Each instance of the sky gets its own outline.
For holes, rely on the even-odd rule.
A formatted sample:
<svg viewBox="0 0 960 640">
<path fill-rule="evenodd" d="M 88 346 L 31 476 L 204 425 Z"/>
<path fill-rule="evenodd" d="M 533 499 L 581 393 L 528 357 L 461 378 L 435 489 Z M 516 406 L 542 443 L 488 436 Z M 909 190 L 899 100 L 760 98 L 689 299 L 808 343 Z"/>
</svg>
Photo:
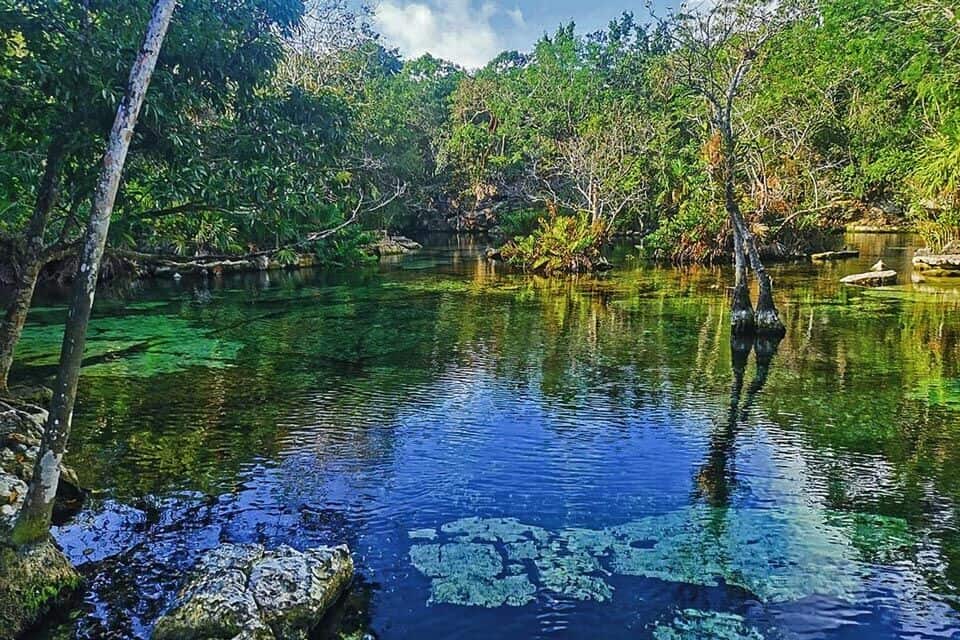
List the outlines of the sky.
<svg viewBox="0 0 960 640">
<path fill-rule="evenodd" d="M 526 52 L 543 33 L 554 31 L 559 25 L 574 20 L 582 33 L 600 29 L 627 8 L 640 17 L 646 14 L 645 1 L 639 0 L 378 0 L 374 22 L 386 45 L 398 48 L 406 58 L 415 58 L 427 52 L 471 69 L 481 67 L 502 51 L 514 49 Z"/>
</svg>

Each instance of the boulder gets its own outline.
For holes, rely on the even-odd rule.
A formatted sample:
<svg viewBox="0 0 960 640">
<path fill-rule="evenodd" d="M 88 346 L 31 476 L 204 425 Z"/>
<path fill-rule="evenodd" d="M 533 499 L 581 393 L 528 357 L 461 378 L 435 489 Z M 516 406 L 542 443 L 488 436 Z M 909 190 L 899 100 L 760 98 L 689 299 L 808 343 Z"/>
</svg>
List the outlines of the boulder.
<svg viewBox="0 0 960 640">
<path fill-rule="evenodd" d="M 851 285 L 862 286 L 866 287 L 891 285 L 896 283 L 897 279 L 897 271 L 888 270 L 886 271 L 873 271 L 865 273 L 851 275 L 841 279 L 841 283 Z"/>
<path fill-rule="evenodd" d="M 168 614 L 159 620 L 153 635 L 154 640 L 229 638 L 236 640 L 272 640 L 305 639 L 344 592 L 352 579 L 354 571 L 353 561 L 346 547 L 322 547 L 301 552 L 286 546 L 270 551 L 257 544 L 240 545 L 225 544 L 203 556 Z"/>
<path fill-rule="evenodd" d="M 0 545 L 0 640 L 16 638 L 50 612 L 58 610 L 78 589 L 81 579 L 69 561 L 51 540 L 34 545 L 15 549 Z M 24 500 L 32 477 L 47 414 L 42 408 L 9 399 L 0 402 L 0 538 L 5 537 L 12 527 Z M 83 497 L 74 471 L 61 466 L 61 480 L 58 490 L 54 517 L 80 505 Z M 43 396 L 42 390 L 22 390 L 18 395 Z"/>
<path fill-rule="evenodd" d="M 51 540 L 39 544 L 14 550 L 0 545 L 0 640 L 14 640 L 50 613 L 60 611 L 77 591 L 81 583 L 81 578 L 69 561 Z"/>
</svg>

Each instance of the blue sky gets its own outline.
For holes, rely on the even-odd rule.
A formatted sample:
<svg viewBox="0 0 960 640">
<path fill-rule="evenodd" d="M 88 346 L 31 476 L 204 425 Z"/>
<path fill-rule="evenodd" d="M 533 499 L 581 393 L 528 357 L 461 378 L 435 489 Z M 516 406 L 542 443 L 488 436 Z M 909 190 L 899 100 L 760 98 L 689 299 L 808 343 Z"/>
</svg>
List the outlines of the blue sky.
<svg viewBox="0 0 960 640">
<path fill-rule="evenodd" d="M 376 5 L 375 23 L 386 44 L 397 47 L 406 57 L 415 57 L 427 52 L 471 68 L 480 67 L 501 51 L 509 49 L 528 50 L 536 39 L 546 31 L 553 31 L 559 24 L 574 20 L 580 31 L 591 31 L 605 26 L 609 20 L 625 10 L 631 10 L 640 17 L 646 14 L 644 1 L 616 0 L 379 0 Z M 661 5 L 668 0 L 657 0 Z"/>
</svg>

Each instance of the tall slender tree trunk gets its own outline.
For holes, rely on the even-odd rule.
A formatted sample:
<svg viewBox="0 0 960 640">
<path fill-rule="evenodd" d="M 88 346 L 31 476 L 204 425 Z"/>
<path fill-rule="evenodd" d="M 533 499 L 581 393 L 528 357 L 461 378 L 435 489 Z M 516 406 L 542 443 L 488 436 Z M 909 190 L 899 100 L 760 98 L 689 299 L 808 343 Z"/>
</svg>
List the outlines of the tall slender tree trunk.
<svg viewBox="0 0 960 640">
<path fill-rule="evenodd" d="M 112 211 L 133 132 L 167 31 L 176 5 L 176 0 L 156 0 L 142 47 L 132 68 L 125 96 L 118 110 L 106 150 L 83 246 L 79 269 L 73 286 L 72 299 L 62 347 L 59 370 L 48 417 L 33 477 L 23 506 L 11 535 L 14 544 L 21 545 L 41 541 L 48 535 L 53 505 L 59 480 L 61 462 L 69 436 L 88 323 L 95 295 L 100 265 L 106 242 Z"/>
<path fill-rule="evenodd" d="M 59 182 L 60 168 L 65 154 L 64 141 L 61 136 L 55 136 L 49 147 L 34 209 L 27 229 L 24 248 L 13 251 L 17 276 L 14 295 L 6 309 L 0 325 L 0 393 L 7 390 L 16 346 L 20 339 L 40 272 L 44 265 L 45 235 L 50 213 L 55 206 L 59 193 Z"/>
<path fill-rule="evenodd" d="M 724 165 L 725 199 L 725 206 L 735 231 L 735 246 L 737 234 L 757 280 L 759 287 L 759 296 L 754 318 L 755 330 L 759 333 L 775 335 L 783 335 L 786 331 L 775 305 L 773 297 L 773 283 L 761 260 L 754 236 L 745 222 L 736 197 L 736 173 L 737 159 L 735 142 L 729 117 L 721 125 L 722 149 Z"/>
</svg>

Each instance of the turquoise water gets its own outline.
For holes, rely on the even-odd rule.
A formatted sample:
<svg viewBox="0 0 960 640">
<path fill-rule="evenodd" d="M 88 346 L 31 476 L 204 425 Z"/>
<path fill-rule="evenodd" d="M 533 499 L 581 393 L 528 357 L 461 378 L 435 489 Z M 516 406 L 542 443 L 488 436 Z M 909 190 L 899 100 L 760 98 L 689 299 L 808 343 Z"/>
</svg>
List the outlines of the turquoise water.
<svg viewBox="0 0 960 640">
<path fill-rule="evenodd" d="M 903 271 L 909 262 L 908 238 L 867 236 L 849 239 L 865 249 L 859 260 L 822 266 L 784 264 L 773 269 L 789 333 L 782 343 L 730 343 L 724 269 L 657 269 L 620 256 L 620 268 L 603 278 L 549 280 L 504 272 L 479 258 L 483 242 L 453 239 L 377 268 L 339 274 L 305 272 L 137 285 L 101 295 L 93 324 L 69 460 L 95 495 L 81 515 L 56 529 L 59 542 L 90 578 L 84 604 L 55 633 L 85 637 L 146 637 L 200 553 L 222 542 L 351 545 L 361 577 L 318 637 L 370 633 L 379 638 L 959 638 L 960 370 L 960 293 L 952 287 L 913 283 L 880 291 L 842 289 L 836 280 L 883 258 Z M 52 373 L 64 310 L 52 292 L 32 314 L 15 376 L 40 381 Z"/>
</svg>

